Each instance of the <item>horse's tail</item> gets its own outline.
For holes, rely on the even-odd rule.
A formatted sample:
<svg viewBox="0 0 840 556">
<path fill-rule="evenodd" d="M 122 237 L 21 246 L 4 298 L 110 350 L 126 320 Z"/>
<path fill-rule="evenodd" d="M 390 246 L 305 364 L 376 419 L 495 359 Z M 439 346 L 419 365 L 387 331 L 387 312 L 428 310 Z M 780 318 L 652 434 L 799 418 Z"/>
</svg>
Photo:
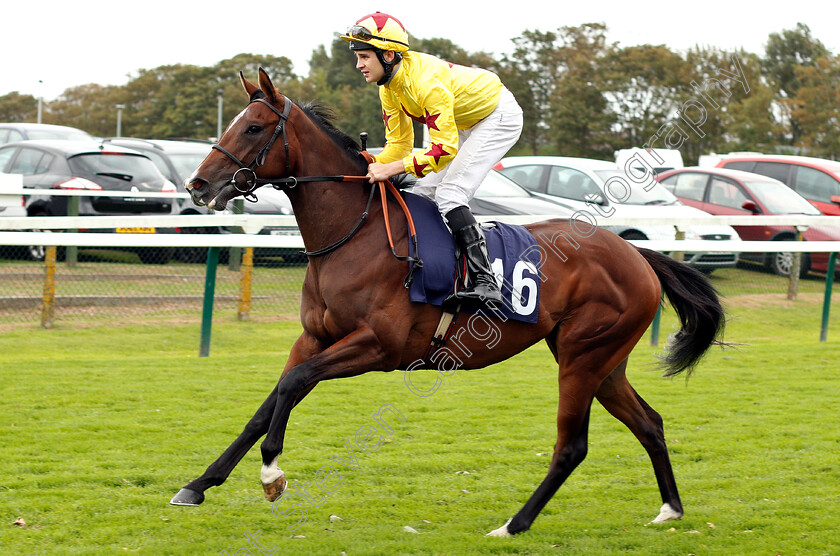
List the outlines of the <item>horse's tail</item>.
<svg viewBox="0 0 840 556">
<path fill-rule="evenodd" d="M 706 351 L 713 345 L 722 343 L 717 337 L 723 333 L 725 321 L 725 314 L 716 290 L 702 273 L 661 253 L 642 248 L 636 248 L 652 268 L 659 279 L 663 291 L 674 308 L 681 322 L 681 329 L 670 338 L 662 362 L 665 369 L 664 376 L 673 376 L 687 369 L 689 376 Z"/>
</svg>

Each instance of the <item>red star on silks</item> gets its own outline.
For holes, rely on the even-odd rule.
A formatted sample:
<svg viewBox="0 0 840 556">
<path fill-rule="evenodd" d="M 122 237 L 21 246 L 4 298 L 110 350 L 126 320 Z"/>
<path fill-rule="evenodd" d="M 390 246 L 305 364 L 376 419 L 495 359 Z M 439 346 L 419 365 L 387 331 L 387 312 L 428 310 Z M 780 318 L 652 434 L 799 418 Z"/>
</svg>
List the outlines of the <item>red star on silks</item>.
<svg viewBox="0 0 840 556">
<path fill-rule="evenodd" d="M 436 124 L 436 120 L 440 117 L 440 113 L 432 115 L 425 109 L 425 117 L 416 116 L 412 114 L 402 105 L 403 112 L 407 115 L 413 120 L 426 125 L 430 129 L 439 130 Z"/>
<path fill-rule="evenodd" d="M 436 163 L 439 163 L 440 157 L 451 154 L 444 150 L 442 145 L 432 143 L 431 148 L 425 155 L 430 156 L 435 158 Z"/>
<path fill-rule="evenodd" d="M 440 113 L 433 115 L 429 114 L 428 109 L 426 112 L 425 123 L 429 129 L 439 130 L 436 124 L 436 120 L 440 117 Z"/>
<path fill-rule="evenodd" d="M 408 111 L 405 107 L 401 105 L 401 107 L 404 113 L 410 117 L 411 119 L 421 123 L 425 124 L 425 120 L 424 118 L 415 116 Z"/>
<path fill-rule="evenodd" d="M 423 176 L 423 170 L 429 165 L 427 164 L 419 164 L 416 157 L 414 157 L 413 160 L 414 167 L 415 173 L 418 176 Z"/>
<path fill-rule="evenodd" d="M 383 110 L 382 116 L 386 130 L 390 129 L 389 124 L 390 115 L 389 115 Z"/>
</svg>

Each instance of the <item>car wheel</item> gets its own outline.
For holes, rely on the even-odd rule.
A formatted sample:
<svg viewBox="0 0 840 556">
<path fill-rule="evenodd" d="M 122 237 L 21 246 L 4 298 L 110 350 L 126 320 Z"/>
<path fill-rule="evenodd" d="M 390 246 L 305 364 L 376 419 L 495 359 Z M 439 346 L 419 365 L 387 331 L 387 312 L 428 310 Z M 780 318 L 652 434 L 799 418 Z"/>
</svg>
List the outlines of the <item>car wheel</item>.
<svg viewBox="0 0 840 556">
<path fill-rule="evenodd" d="M 46 252 L 46 246 L 42 245 L 30 245 L 21 247 L 22 257 L 26 260 L 41 262 L 45 260 Z M 44 210 L 37 210 L 28 216 L 35 217 L 39 217 L 52 216 Z M 64 248 L 62 247 L 58 249 L 57 259 L 61 260 L 63 258 Z M 32 232 L 51 232 L 51 230 L 31 229 Z"/>
<path fill-rule="evenodd" d="M 790 252 L 781 252 L 777 253 L 769 253 L 768 256 L 767 266 L 774 274 L 786 277 L 790 276 L 793 267 L 794 253 Z M 810 262 L 808 255 L 803 253 L 801 259 L 799 276 L 802 277 L 806 276 L 809 270 Z M 778 238 L 776 240 L 791 240 L 794 238 L 788 237 Z"/>
</svg>

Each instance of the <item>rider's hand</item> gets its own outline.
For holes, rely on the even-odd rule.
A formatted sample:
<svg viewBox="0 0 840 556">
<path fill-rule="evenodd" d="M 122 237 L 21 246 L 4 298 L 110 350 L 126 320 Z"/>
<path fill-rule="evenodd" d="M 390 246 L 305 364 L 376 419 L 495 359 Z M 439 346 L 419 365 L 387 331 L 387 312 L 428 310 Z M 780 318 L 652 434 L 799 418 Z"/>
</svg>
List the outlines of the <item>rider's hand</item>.
<svg viewBox="0 0 840 556">
<path fill-rule="evenodd" d="M 370 183 L 374 183 L 386 180 L 393 176 L 404 172 L 404 166 L 401 160 L 385 164 L 374 162 L 369 165 L 367 175 Z"/>
</svg>

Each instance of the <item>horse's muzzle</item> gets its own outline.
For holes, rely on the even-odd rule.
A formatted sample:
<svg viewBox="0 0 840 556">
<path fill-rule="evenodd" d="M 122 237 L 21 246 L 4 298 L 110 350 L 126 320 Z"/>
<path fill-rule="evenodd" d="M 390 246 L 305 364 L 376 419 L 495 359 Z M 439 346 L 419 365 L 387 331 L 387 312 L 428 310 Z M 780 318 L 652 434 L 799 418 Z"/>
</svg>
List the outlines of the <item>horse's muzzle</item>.
<svg viewBox="0 0 840 556">
<path fill-rule="evenodd" d="M 198 206 L 206 206 L 207 202 L 204 198 L 209 189 L 209 184 L 206 180 L 199 178 L 193 178 L 188 180 L 185 180 L 184 187 L 190 194 L 192 202 Z"/>
</svg>

